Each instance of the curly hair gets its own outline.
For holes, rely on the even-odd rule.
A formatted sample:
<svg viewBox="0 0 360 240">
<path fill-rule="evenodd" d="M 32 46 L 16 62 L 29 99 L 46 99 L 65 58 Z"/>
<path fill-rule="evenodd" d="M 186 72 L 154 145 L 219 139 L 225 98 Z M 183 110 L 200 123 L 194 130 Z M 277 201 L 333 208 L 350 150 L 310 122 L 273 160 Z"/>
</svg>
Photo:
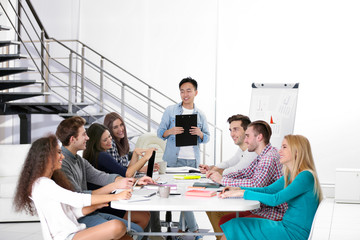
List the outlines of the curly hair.
<svg viewBox="0 0 360 240">
<path fill-rule="evenodd" d="M 53 164 L 57 157 L 58 144 L 57 139 L 55 135 L 49 135 L 48 137 L 44 137 L 37 140 L 32 144 L 30 148 L 22 168 L 20 176 L 17 185 L 14 200 L 14 205 L 15 211 L 19 212 L 24 210 L 27 214 L 34 215 L 36 211 L 31 199 L 30 198 L 32 194 L 32 187 L 34 183 L 38 178 L 43 177 L 48 166 L 50 162 L 53 169 Z M 60 174 L 54 178 L 56 183 L 72 191 L 72 186 L 65 176 L 66 175 Z"/>
<path fill-rule="evenodd" d="M 129 153 L 130 150 L 126 127 L 125 123 L 123 119 L 119 114 L 115 112 L 111 112 L 106 115 L 104 119 L 104 124 L 109 130 L 112 137 L 115 142 L 116 146 L 120 156 L 123 156 Z M 118 119 L 122 122 L 122 123 L 124 126 L 124 138 L 120 139 L 120 141 L 118 141 L 115 137 L 113 133 L 113 122 Z"/>
</svg>

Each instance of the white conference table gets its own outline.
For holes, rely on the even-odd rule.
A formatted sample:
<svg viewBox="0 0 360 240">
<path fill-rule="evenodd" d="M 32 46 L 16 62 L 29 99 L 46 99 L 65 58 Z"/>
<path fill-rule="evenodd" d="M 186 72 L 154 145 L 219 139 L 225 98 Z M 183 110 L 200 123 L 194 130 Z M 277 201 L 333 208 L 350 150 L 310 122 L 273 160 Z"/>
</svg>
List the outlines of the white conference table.
<svg viewBox="0 0 360 240">
<path fill-rule="evenodd" d="M 169 198 L 162 198 L 157 195 L 150 197 L 150 199 L 146 201 L 131 202 L 125 203 L 118 201 L 111 202 L 111 208 L 128 210 L 128 218 L 129 222 L 128 227 L 128 231 L 130 231 L 131 211 L 199 211 L 234 212 L 247 211 L 256 209 L 260 207 L 259 201 L 245 200 L 243 198 L 229 199 L 222 199 L 217 196 L 211 197 L 193 197 L 185 196 L 184 193 L 188 190 L 188 186 L 192 186 L 194 182 L 212 182 L 205 178 L 193 180 L 176 180 L 173 178 L 173 174 L 164 174 L 160 175 L 154 173 L 153 179 L 157 181 L 165 182 L 169 184 L 176 184 L 177 188 L 176 192 L 182 195 L 170 195 Z M 139 235 L 155 235 L 160 236 L 175 235 L 179 235 L 178 233 L 160 232 L 162 233 L 135 233 Z M 206 233 L 210 235 L 219 235 L 223 233 Z M 220 189 L 212 188 L 208 188 L 205 190 L 212 190 L 216 191 Z M 197 235 L 193 233 L 186 233 L 181 235 Z M 204 233 L 200 233 L 199 235 L 204 235 Z"/>
</svg>

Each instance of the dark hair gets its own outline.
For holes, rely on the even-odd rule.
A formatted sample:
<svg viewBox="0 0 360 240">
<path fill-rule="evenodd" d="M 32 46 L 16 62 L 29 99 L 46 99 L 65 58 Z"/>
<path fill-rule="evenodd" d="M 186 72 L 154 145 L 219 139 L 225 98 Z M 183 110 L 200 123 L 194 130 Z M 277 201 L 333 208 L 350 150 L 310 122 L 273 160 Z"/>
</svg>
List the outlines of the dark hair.
<svg viewBox="0 0 360 240">
<path fill-rule="evenodd" d="M 63 146 L 69 146 L 71 137 L 77 137 L 79 132 L 79 128 L 85 125 L 86 122 L 85 119 L 79 116 L 73 116 L 73 117 L 63 120 L 58 126 L 56 131 L 56 135 Z"/>
<path fill-rule="evenodd" d="M 116 145 L 118 152 L 120 156 L 123 156 L 129 153 L 130 150 L 129 143 L 127 136 L 127 132 L 124 120 L 123 119 L 119 114 L 115 112 L 110 112 L 112 113 L 107 114 L 104 119 L 104 125 L 108 128 L 113 139 Z M 124 126 L 124 138 L 120 139 L 120 141 L 118 141 L 115 137 L 113 133 L 113 122 L 118 119 L 120 119 L 120 120 Z"/>
<path fill-rule="evenodd" d="M 192 84 L 194 87 L 196 91 L 198 87 L 197 81 L 191 78 L 192 77 L 188 77 L 183 79 L 182 79 L 179 84 L 179 90 L 183 84 L 188 82 Z"/>
<path fill-rule="evenodd" d="M 255 135 L 261 134 L 263 135 L 264 143 L 267 144 L 270 142 L 270 137 L 271 139 L 272 132 L 271 128 L 267 122 L 260 120 L 252 122 L 248 125 L 248 129 L 249 127 L 253 127 L 255 133 L 256 133 Z"/>
<path fill-rule="evenodd" d="M 230 122 L 237 121 L 241 121 L 241 127 L 245 130 L 246 130 L 248 126 L 251 122 L 249 118 L 250 117 L 244 116 L 246 115 L 237 114 L 235 115 L 234 115 L 228 118 L 228 120 L 227 120 L 230 125 L 232 123 Z"/>
<path fill-rule="evenodd" d="M 49 162 L 54 163 L 57 157 L 58 152 L 57 151 L 58 143 L 55 135 L 49 135 L 48 137 L 44 137 L 37 140 L 32 144 L 30 148 L 22 168 L 20 176 L 18 181 L 15 195 L 14 199 L 14 203 L 15 211 L 20 211 L 24 210 L 31 215 L 35 215 L 36 211 L 34 207 L 30 198 L 32 194 L 32 189 L 33 185 L 36 180 L 44 175 L 47 166 Z M 55 182 L 59 185 L 72 191 L 72 185 L 61 171 L 55 170 L 52 175 L 56 172 L 54 179 Z"/>
<path fill-rule="evenodd" d="M 101 152 L 106 150 L 101 148 L 101 137 L 103 133 L 107 130 L 109 130 L 104 125 L 97 123 L 93 123 L 87 130 L 87 134 L 89 138 L 89 139 L 86 143 L 86 148 L 83 152 L 83 158 L 87 159 L 91 165 L 95 167 L 96 168 L 98 168 L 98 157 L 100 152 Z"/>
</svg>

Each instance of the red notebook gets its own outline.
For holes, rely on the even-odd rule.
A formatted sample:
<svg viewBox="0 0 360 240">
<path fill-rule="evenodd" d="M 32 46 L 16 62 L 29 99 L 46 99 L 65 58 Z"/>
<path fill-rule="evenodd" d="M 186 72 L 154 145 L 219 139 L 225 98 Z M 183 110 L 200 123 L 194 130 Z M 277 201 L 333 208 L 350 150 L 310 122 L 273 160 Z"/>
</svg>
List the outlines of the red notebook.
<svg viewBox="0 0 360 240">
<path fill-rule="evenodd" d="M 199 190 L 190 190 L 185 193 L 185 196 L 190 196 L 207 197 L 212 197 L 217 195 L 217 192 L 215 191 Z"/>
</svg>

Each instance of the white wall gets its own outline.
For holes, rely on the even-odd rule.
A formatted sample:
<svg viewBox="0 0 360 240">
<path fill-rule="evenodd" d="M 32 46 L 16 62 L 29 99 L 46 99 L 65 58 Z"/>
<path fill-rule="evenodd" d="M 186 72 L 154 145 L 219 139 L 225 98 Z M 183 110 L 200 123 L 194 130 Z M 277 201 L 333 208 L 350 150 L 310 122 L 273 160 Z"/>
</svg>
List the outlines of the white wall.
<svg viewBox="0 0 360 240">
<path fill-rule="evenodd" d="M 72 30 L 79 24 L 79 39 L 102 53 L 142 79 L 175 99 L 179 99 L 177 84 L 183 77 L 192 76 L 199 81 L 199 94 L 196 99 L 198 106 L 206 112 L 210 122 L 214 122 L 215 84 L 217 80 L 217 123 L 224 131 L 224 159 L 228 158 L 236 149 L 228 134 L 226 119 L 236 113 L 248 114 L 252 82 L 299 82 L 300 86 L 295 126 L 295 133 L 305 135 L 311 141 L 320 177 L 321 183 L 335 183 L 335 167 L 360 167 L 358 142 L 360 113 L 357 105 L 360 101 L 359 93 L 360 37 L 359 27 L 360 23 L 360 2 L 347 0 L 320 0 L 288 1 L 284 0 L 270 1 L 261 0 L 245 1 L 229 0 L 225 1 L 207 0 L 137 0 L 108 0 L 102 1 L 88 0 L 79 1 L 80 15 L 79 19 L 72 13 L 69 21 L 70 1 L 60 1 L 65 5 L 57 4 L 56 10 L 42 11 L 40 16 L 47 19 L 45 25 L 52 36 L 59 39 L 72 38 L 77 35 Z M 35 8 L 52 9 L 56 1 L 34 0 Z"/>
<path fill-rule="evenodd" d="M 359 31 L 360 19 L 359 13 L 360 5 L 359 1 L 222 1 L 220 8 L 219 73 L 219 81 L 225 81 L 219 92 L 219 106 L 225 106 L 233 101 L 235 95 L 239 97 L 240 112 L 248 110 L 250 95 L 250 82 L 300 82 L 297 114 L 295 124 L 295 133 L 305 135 L 311 141 L 321 181 L 331 183 L 335 182 L 335 167 L 359 167 L 359 151 L 357 137 L 360 133 L 358 103 L 360 99 L 357 93 L 360 85 L 359 81 L 360 47 L 359 43 L 360 35 Z M 227 116 L 233 113 L 234 106 L 224 108 L 224 113 L 217 116 Z M 230 85 L 228 80 L 233 80 L 235 84 Z"/>
</svg>

